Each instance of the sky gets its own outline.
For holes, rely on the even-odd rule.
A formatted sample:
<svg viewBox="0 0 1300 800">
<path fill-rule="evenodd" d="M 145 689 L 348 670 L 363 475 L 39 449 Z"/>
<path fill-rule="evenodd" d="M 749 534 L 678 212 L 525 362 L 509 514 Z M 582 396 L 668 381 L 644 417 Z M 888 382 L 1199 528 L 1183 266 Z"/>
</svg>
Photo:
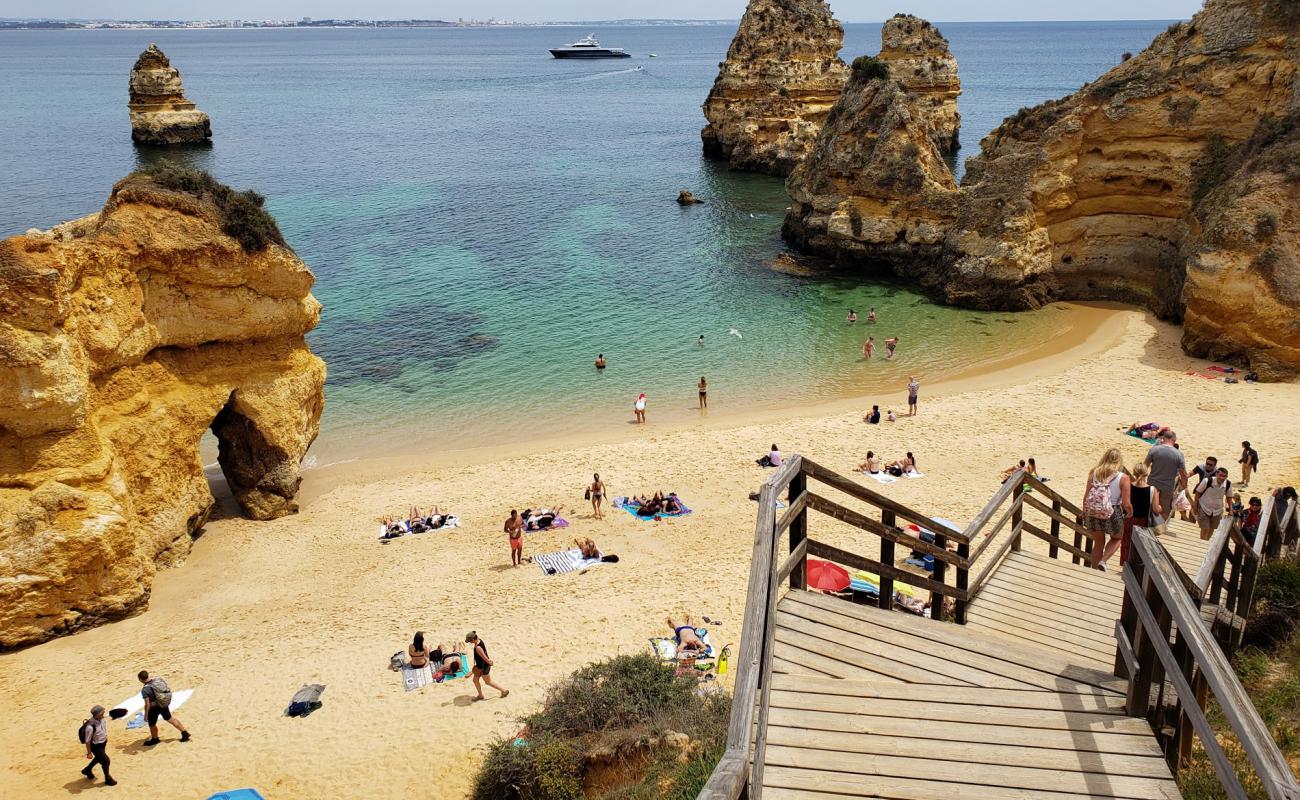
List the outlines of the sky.
<svg viewBox="0 0 1300 800">
<path fill-rule="evenodd" d="M 0 0 L 0 17 L 143 19 L 296 19 L 301 17 L 387 19 L 424 18 L 429 19 L 494 18 L 526 21 L 649 18 L 736 19 L 744 12 L 745 0 L 512 0 L 219 0 Z M 845 22 L 878 22 L 898 12 L 912 13 L 934 21 L 1173 19 L 1186 19 L 1201 7 L 1202 0 L 1090 0 L 1084 4 L 1074 0 L 898 0 L 886 4 L 870 0 L 831 0 L 836 17 Z"/>
</svg>

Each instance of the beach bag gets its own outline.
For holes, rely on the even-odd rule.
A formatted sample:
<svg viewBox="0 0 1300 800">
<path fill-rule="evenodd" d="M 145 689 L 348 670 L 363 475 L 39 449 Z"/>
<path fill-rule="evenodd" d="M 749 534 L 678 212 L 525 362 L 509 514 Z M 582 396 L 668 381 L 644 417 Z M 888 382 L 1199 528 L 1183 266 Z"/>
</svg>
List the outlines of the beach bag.
<svg viewBox="0 0 1300 800">
<path fill-rule="evenodd" d="M 161 677 L 156 677 L 151 679 L 147 684 L 153 688 L 154 696 L 154 702 L 162 708 L 169 708 L 172 697 L 172 693 L 167 683 Z"/>
<path fill-rule="evenodd" d="M 1182 512 L 1190 511 L 1191 505 L 1185 493 L 1180 491 L 1176 493 L 1173 505 L 1175 511 Z"/>
<path fill-rule="evenodd" d="M 326 687 L 320 684 L 307 684 L 296 692 L 284 714 L 291 717 L 305 717 L 322 706 L 319 697 Z"/>
<path fill-rule="evenodd" d="M 590 500 L 591 498 L 591 489 L 587 488 L 584 494 L 584 500 Z"/>
<path fill-rule="evenodd" d="M 1112 516 L 1114 510 L 1111 501 L 1110 484 L 1095 481 L 1090 478 L 1089 486 L 1085 497 L 1084 508 L 1085 515 L 1093 518 L 1106 519 Z"/>
</svg>

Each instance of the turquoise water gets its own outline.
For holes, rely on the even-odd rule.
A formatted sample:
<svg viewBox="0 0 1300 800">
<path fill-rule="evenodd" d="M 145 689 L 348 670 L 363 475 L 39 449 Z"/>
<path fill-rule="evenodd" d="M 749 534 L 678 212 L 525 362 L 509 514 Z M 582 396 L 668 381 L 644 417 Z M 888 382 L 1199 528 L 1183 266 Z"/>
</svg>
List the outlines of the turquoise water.
<svg viewBox="0 0 1300 800">
<path fill-rule="evenodd" d="M 1066 316 L 1053 309 L 1016 316 L 940 308 L 899 287 L 773 272 L 786 196 L 777 179 L 732 172 L 699 156 L 700 108 L 733 29 L 637 27 L 596 30 L 602 42 L 636 53 L 629 62 L 553 61 L 545 49 L 587 32 L 574 29 L 90 31 L 0 33 L 0 106 L 7 110 L 0 136 L 0 236 L 96 211 L 113 182 L 139 164 L 174 157 L 205 168 L 231 184 L 263 191 L 289 240 L 315 272 L 325 315 L 310 340 L 330 371 L 321 447 L 339 455 L 380 441 L 395 447 L 451 447 L 623 423 L 635 393 L 648 392 L 652 419 L 684 418 L 695 405 L 695 382 L 707 374 L 715 407 L 790 405 L 901 386 L 908 374 L 931 376 L 974 368 L 988 358 L 1061 333 Z M 1069 92 L 1150 41 L 1166 23 L 958 24 L 943 26 L 963 69 L 963 158 L 977 151 L 977 140 L 1015 109 Z M 178 155 L 133 150 L 125 107 L 127 75 L 134 58 L 149 41 L 157 41 L 183 72 L 188 95 L 213 118 L 214 147 Z M 863 315 L 874 305 L 882 318 L 871 334 L 903 338 L 895 363 L 860 361 L 864 328 L 843 323 L 850 306 Z M 849 25 L 845 56 L 878 50 L 879 25 Z M 683 210 L 672 200 L 685 187 L 708 202 Z M 590 367 L 598 351 L 610 361 L 604 375 Z"/>
</svg>

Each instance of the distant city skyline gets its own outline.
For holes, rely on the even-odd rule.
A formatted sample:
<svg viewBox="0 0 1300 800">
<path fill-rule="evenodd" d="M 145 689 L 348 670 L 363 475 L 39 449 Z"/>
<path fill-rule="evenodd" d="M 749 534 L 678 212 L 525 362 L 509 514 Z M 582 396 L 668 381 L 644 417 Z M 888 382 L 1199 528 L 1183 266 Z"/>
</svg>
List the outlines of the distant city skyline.
<svg viewBox="0 0 1300 800">
<path fill-rule="evenodd" d="M 746 0 L 658 0 L 652 4 L 641 0 L 479 0 L 473 3 L 462 0 L 225 0 L 221 3 L 199 0 L 6 0 L 0 16 L 13 17 L 144 20 L 149 19 L 299 19 L 303 17 L 354 19 L 505 19 L 524 22 L 634 18 L 737 19 L 745 10 Z M 977 5 L 965 0 L 899 0 L 893 4 L 867 3 L 863 0 L 831 0 L 836 17 L 846 22 L 879 21 L 901 11 L 937 21 L 1187 19 L 1202 7 L 1204 0 L 1093 0 L 1085 6 L 1066 0 L 991 0 Z"/>
</svg>

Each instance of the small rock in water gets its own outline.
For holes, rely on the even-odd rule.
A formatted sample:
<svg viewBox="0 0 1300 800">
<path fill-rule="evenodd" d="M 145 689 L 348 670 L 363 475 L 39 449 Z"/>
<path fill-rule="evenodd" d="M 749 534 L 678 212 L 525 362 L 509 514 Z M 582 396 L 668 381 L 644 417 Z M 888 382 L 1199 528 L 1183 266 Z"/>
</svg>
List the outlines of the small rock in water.
<svg viewBox="0 0 1300 800">
<path fill-rule="evenodd" d="M 695 197 L 689 190 L 681 190 L 676 200 L 679 205 L 689 205 L 703 203 L 704 201 Z"/>
</svg>

